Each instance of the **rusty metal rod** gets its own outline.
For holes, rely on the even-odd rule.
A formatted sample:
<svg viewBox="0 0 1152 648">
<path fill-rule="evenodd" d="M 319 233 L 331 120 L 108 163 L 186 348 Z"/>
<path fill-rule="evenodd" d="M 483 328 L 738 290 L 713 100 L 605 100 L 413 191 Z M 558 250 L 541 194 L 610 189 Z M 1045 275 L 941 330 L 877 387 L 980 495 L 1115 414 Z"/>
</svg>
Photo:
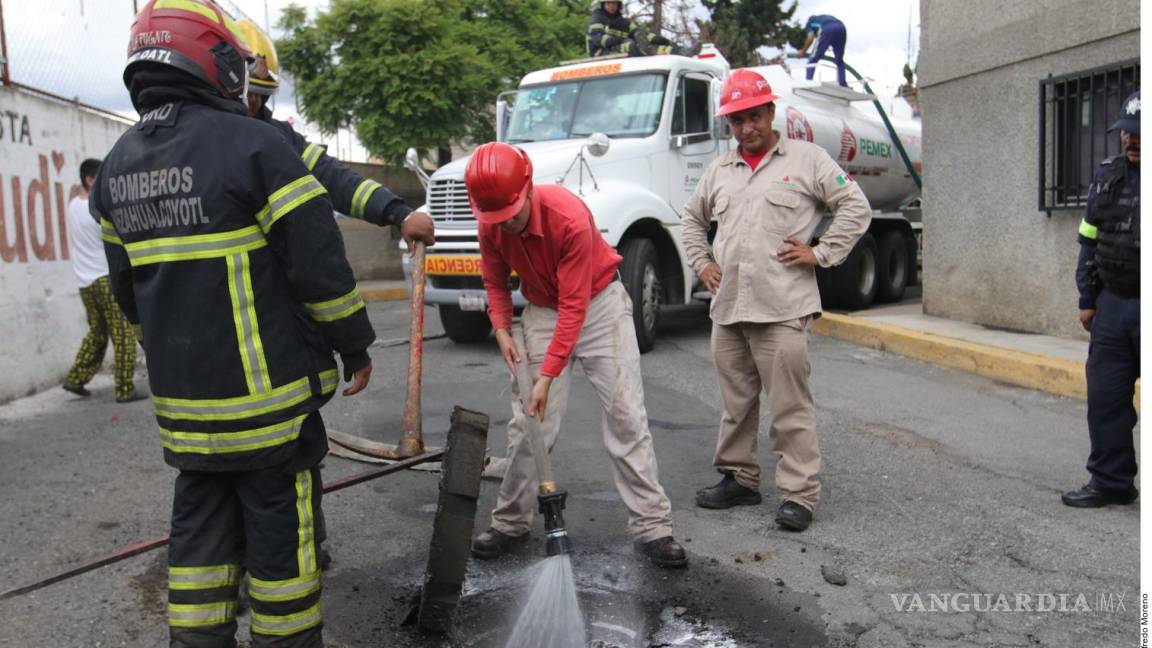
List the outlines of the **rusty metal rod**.
<svg viewBox="0 0 1152 648">
<path fill-rule="evenodd" d="M 406 458 L 424 453 L 424 446 L 422 434 L 422 411 L 421 396 L 425 299 L 425 244 L 421 242 L 414 242 L 411 260 L 412 276 L 411 318 L 410 327 L 410 351 L 407 384 L 407 395 L 404 408 L 401 436 L 395 451 L 387 458 Z"/>
<path fill-rule="evenodd" d="M 0 593 L 0 601 L 35 591 L 48 586 L 168 545 L 170 538 L 166 535 L 141 541 L 115 552 L 35 582 Z M 385 466 L 324 484 L 323 490 L 325 494 L 331 493 L 424 463 L 441 459 L 444 450 L 437 450 L 416 456 Z"/>
</svg>

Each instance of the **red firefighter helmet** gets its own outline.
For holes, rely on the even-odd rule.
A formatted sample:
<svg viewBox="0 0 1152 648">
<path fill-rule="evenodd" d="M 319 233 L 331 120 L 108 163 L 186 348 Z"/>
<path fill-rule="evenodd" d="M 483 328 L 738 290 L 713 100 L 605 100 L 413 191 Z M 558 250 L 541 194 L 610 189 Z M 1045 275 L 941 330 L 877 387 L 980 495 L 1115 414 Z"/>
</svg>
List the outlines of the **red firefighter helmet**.
<svg viewBox="0 0 1152 648">
<path fill-rule="evenodd" d="M 727 79 L 722 88 L 720 100 L 720 107 L 715 116 L 723 116 L 749 109 L 776 101 L 778 97 L 773 94 L 769 82 L 760 74 L 750 69 L 736 69 Z"/>
<path fill-rule="evenodd" d="M 151 0 L 136 17 L 131 29 L 127 64 L 124 70 L 124 81 L 127 86 L 136 68 L 145 62 L 171 66 L 202 80 L 221 91 L 225 97 L 240 98 L 246 93 L 248 60 L 251 55 L 235 22 L 215 4 L 207 0 Z"/>
<path fill-rule="evenodd" d="M 532 164 L 526 153 L 518 147 L 499 142 L 483 144 L 473 153 L 465 172 L 465 183 L 472 208 L 479 222 L 486 224 L 498 224 L 513 218 L 522 208 L 532 186 L 533 169 Z"/>
</svg>

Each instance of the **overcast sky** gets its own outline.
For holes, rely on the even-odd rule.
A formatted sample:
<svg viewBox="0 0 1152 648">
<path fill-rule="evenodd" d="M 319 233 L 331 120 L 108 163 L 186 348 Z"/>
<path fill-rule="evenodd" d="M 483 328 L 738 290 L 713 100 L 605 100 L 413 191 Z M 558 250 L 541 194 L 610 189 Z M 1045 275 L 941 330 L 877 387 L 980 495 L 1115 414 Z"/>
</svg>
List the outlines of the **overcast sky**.
<svg viewBox="0 0 1152 648">
<path fill-rule="evenodd" d="M 133 0 L 20 0 L 3 4 L 11 77 L 17 81 L 116 112 L 133 112 L 121 78 L 133 8 Z M 908 30 L 911 21 L 913 62 L 919 43 L 919 0 L 800 0 L 794 19 L 801 22 L 812 14 L 831 14 L 845 22 L 848 34 L 846 60 L 868 78 L 875 80 L 874 89 L 880 94 L 891 95 L 902 81 L 902 68 L 908 57 Z M 261 25 L 275 25 L 289 0 L 223 0 Z M 349 136 L 328 139 L 305 127 L 306 134 L 356 159 L 363 159 L 363 150 L 354 145 L 349 149 Z M 299 120 L 290 86 L 281 89 L 275 113 L 278 118 Z M 328 0 L 296 0 L 313 11 L 329 6 Z"/>
</svg>

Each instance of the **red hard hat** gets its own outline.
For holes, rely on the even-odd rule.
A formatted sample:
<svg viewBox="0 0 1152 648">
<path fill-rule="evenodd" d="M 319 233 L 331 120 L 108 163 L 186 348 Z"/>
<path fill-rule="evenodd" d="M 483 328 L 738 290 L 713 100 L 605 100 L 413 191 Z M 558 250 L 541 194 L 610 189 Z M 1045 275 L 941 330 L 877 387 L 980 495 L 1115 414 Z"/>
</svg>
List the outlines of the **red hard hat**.
<svg viewBox="0 0 1152 648">
<path fill-rule="evenodd" d="M 720 108 L 715 116 L 723 116 L 749 109 L 776 101 L 778 97 L 774 95 L 768 81 L 760 74 L 750 69 L 736 69 L 726 80 L 721 91 Z"/>
<path fill-rule="evenodd" d="M 123 75 L 126 86 L 130 86 L 130 80 L 136 68 L 145 63 L 169 65 L 202 80 L 221 91 L 226 98 L 241 98 L 246 92 L 248 59 L 252 57 L 235 22 L 214 3 L 207 0 L 151 0 L 137 16 L 131 28 L 127 63 Z"/>
<path fill-rule="evenodd" d="M 499 224 L 512 218 L 521 210 L 532 186 L 533 169 L 532 164 L 526 153 L 518 147 L 499 142 L 494 142 L 481 145 L 474 151 L 465 172 L 465 183 L 472 208 L 479 222 L 485 224 Z"/>
</svg>

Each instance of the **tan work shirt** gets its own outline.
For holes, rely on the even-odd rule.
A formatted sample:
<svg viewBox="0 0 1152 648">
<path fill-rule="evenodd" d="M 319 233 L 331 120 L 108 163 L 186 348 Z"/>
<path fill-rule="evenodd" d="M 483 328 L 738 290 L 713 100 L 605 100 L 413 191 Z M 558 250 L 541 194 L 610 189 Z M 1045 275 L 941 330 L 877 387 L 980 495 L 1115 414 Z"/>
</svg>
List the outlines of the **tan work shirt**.
<svg viewBox="0 0 1152 648">
<path fill-rule="evenodd" d="M 809 142 L 782 138 L 753 171 L 736 150 L 725 154 L 712 161 L 687 203 L 683 219 L 683 239 L 689 263 L 697 274 L 714 261 L 723 272 L 719 289 L 711 301 L 710 313 L 714 322 L 725 325 L 741 322 L 771 323 L 789 320 L 821 312 L 821 303 L 813 266 L 786 267 L 776 256 L 788 235 L 808 244 L 823 217 L 825 205 L 832 213 L 833 221 L 813 250 L 821 267 L 841 264 L 870 223 L 872 211 L 862 191 L 823 149 Z M 711 248 L 706 240 L 711 220 L 717 220 L 718 230 Z"/>
</svg>

